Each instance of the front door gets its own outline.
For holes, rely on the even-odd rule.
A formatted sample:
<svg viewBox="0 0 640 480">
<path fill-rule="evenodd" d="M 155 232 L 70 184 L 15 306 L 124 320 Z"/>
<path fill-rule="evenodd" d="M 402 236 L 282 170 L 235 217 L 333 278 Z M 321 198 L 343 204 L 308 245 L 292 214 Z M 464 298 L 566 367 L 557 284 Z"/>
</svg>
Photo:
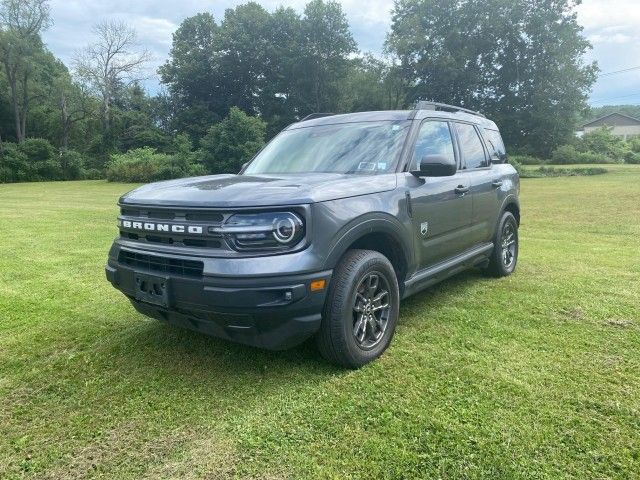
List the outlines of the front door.
<svg viewBox="0 0 640 480">
<path fill-rule="evenodd" d="M 470 226 L 472 213 L 472 200 L 469 194 L 471 186 L 469 177 L 460 171 L 454 175 L 447 177 L 437 177 L 417 178 L 406 172 L 412 208 L 415 250 L 419 269 L 427 268 L 458 254 L 470 247 L 468 240 L 468 230 Z M 428 155 L 443 155 L 457 159 L 449 123 L 444 120 L 431 120 L 424 121 L 421 125 L 414 148 L 409 170 L 417 170 L 420 160 Z"/>
</svg>

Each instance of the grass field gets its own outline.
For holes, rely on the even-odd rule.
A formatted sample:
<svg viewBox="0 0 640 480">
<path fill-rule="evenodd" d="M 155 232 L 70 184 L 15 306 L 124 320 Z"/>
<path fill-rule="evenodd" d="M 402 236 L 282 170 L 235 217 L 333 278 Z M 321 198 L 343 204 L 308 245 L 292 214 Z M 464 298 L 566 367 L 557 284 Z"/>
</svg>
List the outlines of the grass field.
<svg viewBox="0 0 640 480">
<path fill-rule="evenodd" d="M 114 234 L 117 197 L 130 186 L 91 182 L 0 185 L 0 478 L 248 478 L 572 478 L 640 478 L 640 167 L 615 166 L 601 176 L 523 180 L 522 188 L 521 254 L 516 275 L 495 281 L 470 271 L 404 302 L 394 344 L 380 360 L 358 371 L 344 371 L 325 364 L 310 344 L 285 353 L 271 353 L 223 342 L 141 317 L 104 279 L 103 266 Z"/>
</svg>

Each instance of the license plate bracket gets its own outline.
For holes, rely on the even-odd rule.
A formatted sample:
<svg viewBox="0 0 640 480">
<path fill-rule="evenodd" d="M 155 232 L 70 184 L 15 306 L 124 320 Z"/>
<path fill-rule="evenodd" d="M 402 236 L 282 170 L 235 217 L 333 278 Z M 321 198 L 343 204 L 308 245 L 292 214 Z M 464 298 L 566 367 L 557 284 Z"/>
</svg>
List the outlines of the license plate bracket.
<svg viewBox="0 0 640 480">
<path fill-rule="evenodd" d="M 168 308 L 169 306 L 169 277 L 165 277 L 140 273 L 134 273 L 135 281 L 136 299 L 140 301 Z"/>
</svg>

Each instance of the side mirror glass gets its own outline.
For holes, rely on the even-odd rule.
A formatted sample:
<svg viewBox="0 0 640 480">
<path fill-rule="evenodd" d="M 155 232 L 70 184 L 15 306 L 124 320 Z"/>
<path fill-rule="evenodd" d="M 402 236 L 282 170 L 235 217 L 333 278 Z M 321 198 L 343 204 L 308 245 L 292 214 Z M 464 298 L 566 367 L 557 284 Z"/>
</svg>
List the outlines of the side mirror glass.
<svg viewBox="0 0 640 480">
<path fill-rule="evenodd" d="M 428 155 L 423 158 L 420 163 L 419 170 L 410 172 L 414 175 L 420 177 L 438 177 L 451 176 L 455 174 L 457 170 L 455 159 L 447 156 L 435 154 L 436 155 Z"/>
</svg>

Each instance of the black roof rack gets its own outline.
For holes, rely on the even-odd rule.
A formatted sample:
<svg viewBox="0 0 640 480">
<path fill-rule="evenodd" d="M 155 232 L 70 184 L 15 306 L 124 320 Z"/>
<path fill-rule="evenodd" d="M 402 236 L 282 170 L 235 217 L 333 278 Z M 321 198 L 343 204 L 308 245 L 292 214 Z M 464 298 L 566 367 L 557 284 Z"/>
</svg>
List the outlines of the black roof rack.
<svg viewBox="0 0 640 480">
<path fill-rule="evenodd" d="M 415 110 L 437 110 L 455 112 L 459 111 L 486 118 L 482 113 L 461 107 L 442 103 L 429 101 L 420 100 L 416 102 Z"/>
<path fill-rule="evenodd" d="M 311 113 L 299 121 L 302 122 L 314 119 L 336 115 L 333 113 Z"/>
</svg>

